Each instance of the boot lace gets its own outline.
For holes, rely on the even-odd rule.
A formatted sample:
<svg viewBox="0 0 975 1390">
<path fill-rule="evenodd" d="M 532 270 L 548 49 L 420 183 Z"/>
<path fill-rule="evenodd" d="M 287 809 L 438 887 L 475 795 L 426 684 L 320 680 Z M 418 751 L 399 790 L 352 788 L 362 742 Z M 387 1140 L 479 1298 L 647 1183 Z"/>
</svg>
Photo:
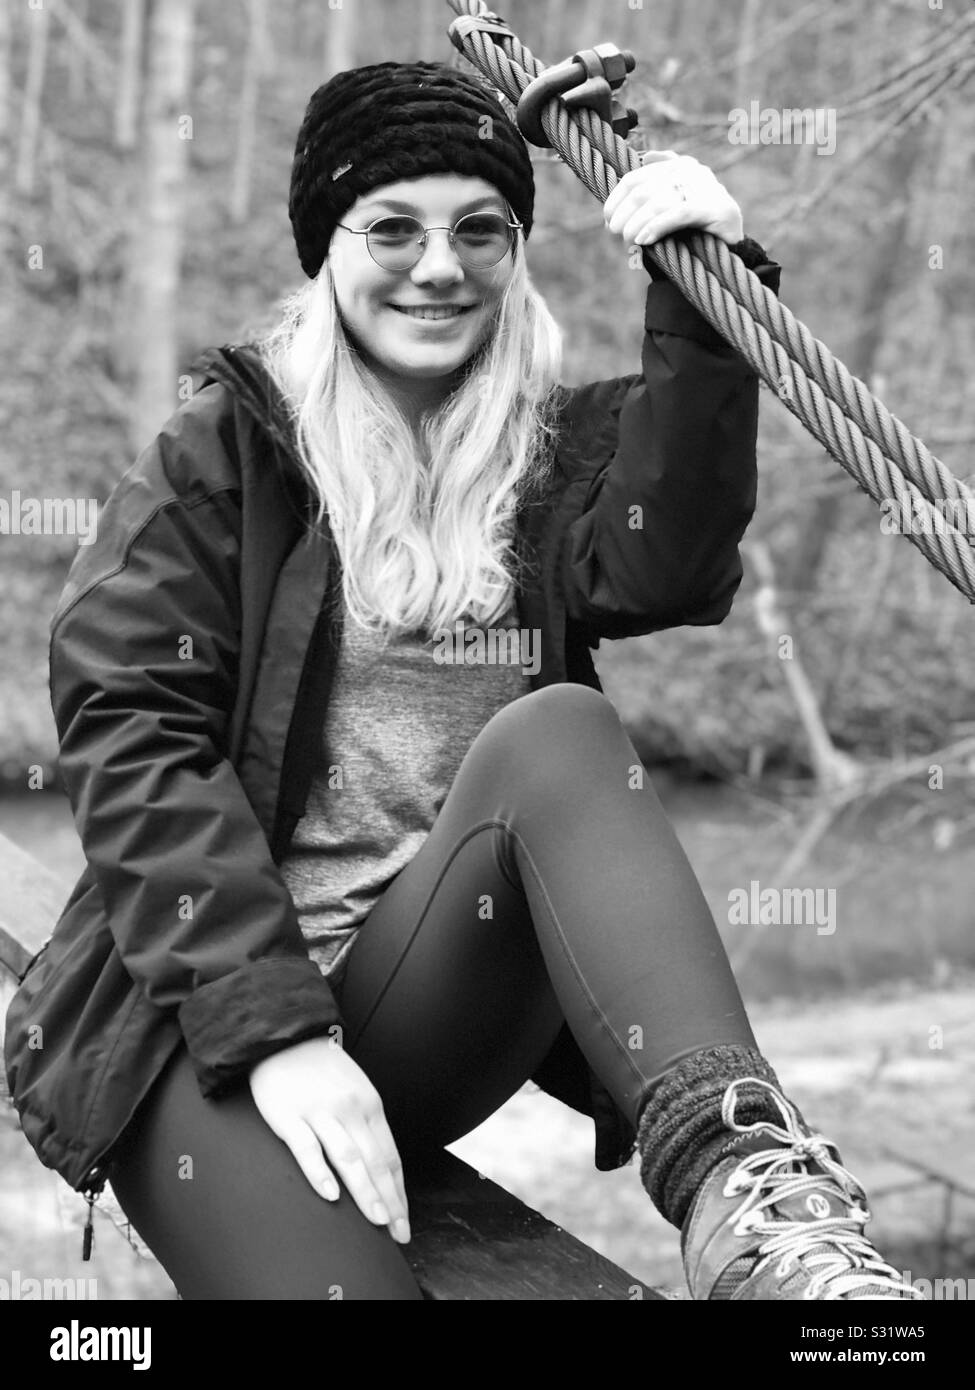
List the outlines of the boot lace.
<svg viewBox="0 0 975 1390">
<path fill-rule="evenodd" d="M 803 1132 L 797 1111 L 770 1083 L 750 1076 L 730 1083 L 723 1100 L 722 1114 L 725 1125 L 739 1133 L 768 1134 L 778 1141 L 776 1147 L 752 1153 L 741 1161 L 728 1178 L 723 1192 L 729 1197 L 744 1193 L 744 1200 L 728 1221 L 735 1223 L 735 1234 L 769 1233 L 758 1249 L 758 1259 L 749 1274 L 754 1275 L 778 1258 L 778 1274 L 785 1277 L 798 1261 L 813 1276 L 803 1295 L 809 1299 L 861 1301 L 893 1292 L 915 1299 L 923 1299 L 923 1292 L 906 1282 L 861 1233 L 871 1215 L 862 1186 L 839 1161 L 836 1146 L 820 1134 Z M 740 1085 L 759 1086 L 769 1091 L 784 1121 L 781 1126 L 765 1119 L 747 1127 L 733 1120 Z M 810 1196 L 814 1193 L 839 1197 L 846 1208 L 846 1215 L 828 1215 L 792 1221 L 769 1209 L 788 1198 Z M 823 1172 L 809 1172 L 809 1161 L 817 1163 Z"/>
</svg>

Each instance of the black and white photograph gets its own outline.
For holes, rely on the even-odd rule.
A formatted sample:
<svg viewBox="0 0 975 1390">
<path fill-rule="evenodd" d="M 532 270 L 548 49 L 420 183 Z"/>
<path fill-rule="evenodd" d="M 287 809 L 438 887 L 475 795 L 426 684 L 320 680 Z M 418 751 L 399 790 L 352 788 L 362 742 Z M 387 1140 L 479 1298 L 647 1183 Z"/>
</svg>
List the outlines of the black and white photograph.
<svg viewBox="0 0 975 1390">
<path fill-rule="evenodd" d="M 938 1362 L 975 1287 L 975 4 L 947 0 L 477 0 L 0 0 L 0 301 L 7 366 L 0 378 L 0 1300 L 31 1304 L 30 1362 L 171 1373 L 193 1301 L 653 1301 L 655 1333 L 714 1331 L 703 1357 L 762 1332 L 763 1364 Z M 691 1312 L 699 1302 L 800 1304 L 761 1315 Z"/>
</svg>

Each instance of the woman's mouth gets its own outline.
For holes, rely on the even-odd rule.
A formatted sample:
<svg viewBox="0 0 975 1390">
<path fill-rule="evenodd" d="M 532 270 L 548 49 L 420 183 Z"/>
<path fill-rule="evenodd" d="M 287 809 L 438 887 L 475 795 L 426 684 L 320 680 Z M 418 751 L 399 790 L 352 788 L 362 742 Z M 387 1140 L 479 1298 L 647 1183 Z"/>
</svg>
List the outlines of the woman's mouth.
<svg viewBox="0 0 975 1390">
<path fill-rule="evenodd" d="M 432 321 L 458 318 L 474 310 L 475 305 L 453 305 L 412 307 L 389 304 L 391 308 L 412 318 Z"/>
</svg>

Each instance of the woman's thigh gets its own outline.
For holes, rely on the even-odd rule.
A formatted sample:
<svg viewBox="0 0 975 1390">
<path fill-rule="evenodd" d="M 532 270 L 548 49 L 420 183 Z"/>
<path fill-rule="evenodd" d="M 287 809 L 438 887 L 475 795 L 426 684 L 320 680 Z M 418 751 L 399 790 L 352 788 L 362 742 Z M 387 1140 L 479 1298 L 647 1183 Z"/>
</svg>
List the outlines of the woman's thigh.
<svg viewBox="0 0 975 1390">
<path fill-rule="evenodd" d="M 510 703 L 489 720 L 468 749 L 428 838 L 379 899 L 357 936 L 337 995 L 346 1027 L 344 1046 L 377 1086 L 400 1149 L 452 1142 L 485 1119 L 535 1073 L 565 1021 L 616 1102 L 633 1115 L 653 1082 L 687 1053 L 721 1043 L 754 1041 L 724 949 L 701 888 L 648 779 L 611 702 L 587 686 L 564 684 L 540 689 Z"/>
<path fill-rule="evenodd" d="M 337 997 L 345 1026 L 343 1045 L 378 1089 L 390 1127 L 401 1153 L 441 1147 L 475 1128 L 518 1090 L 540 1065 L 561 1029 L 565 1018 L 547 972 L 524 891 L 501 872 L 498 825 L 455 800 L 442 811 L 438 829 L 388 888 L 357 935 Z"/>
<path fill-rule="evenodd" d="M 364 1217 L 341 1183 L 341 1197 L 333 1203 L 315 1194 L 290 1152 L 261 1117 L 246 1085 L 220 1100 L 203 1100 L 186 1049 L 180 1046 L 140 1108 L 114 1156 L 111 1184 L 123 1210 L 166 1270 L 183 1299 L 273 1300 L 418 1299 L 422 1296 L 402 1252 L 387 1232 Z"/>
</svg>

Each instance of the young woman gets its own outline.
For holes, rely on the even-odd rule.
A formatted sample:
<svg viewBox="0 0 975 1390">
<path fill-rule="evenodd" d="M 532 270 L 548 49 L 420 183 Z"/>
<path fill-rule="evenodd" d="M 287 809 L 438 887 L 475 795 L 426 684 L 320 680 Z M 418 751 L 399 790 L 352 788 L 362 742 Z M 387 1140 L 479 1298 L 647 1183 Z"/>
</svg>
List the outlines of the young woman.
<svg viewBox="0 0 975 1390">
<path fill-rule="evenodd" d="M 342 73 L 313 94 L 297 143 L 289 211 L 307 284 L 263 343 L 206 354 L 200 386 L 118 484 L 102 516 L 98 543 L 79 552 L 52 624 L 51 686 L 63 775 L 89 862 L 48 945 L 27 972 L 9 1014 L 6 1064 L 26 1134 L 41 1158 L 93 1201 L 106 1180 L 185 1298 L 416 1299 L 402 1161 L 462 1137 L 530 1078 L 595 1119 L 597 1168 L 620 1167 L 639 1146 L 643 1182 L 656 1206 L 679 1229 L 694 1299 L 908 1299 L 913 1293 L 863 1236 L 866 1200 L 831 1143 L 808 1129 L 759 1051 L 704 896 L 591 663 L 598 640 L 724 619 L 742 575 L 737 546 L 754 508 L 757 377 L 663 277 L 647 285 L 641 373 L 569 391 L 559 386 L 560 335 L 525 266 L 535 192 L 527 147 L 489 87 L 440 64 L 381 64 Z M 721 235 L 775 289 L 779 270 L 743 232 L 740 208 L 706 167 L 666 151 L 621 179 L 604 205 L 608 232 L 637 245 L 689 226 Z"/>
</svg>

